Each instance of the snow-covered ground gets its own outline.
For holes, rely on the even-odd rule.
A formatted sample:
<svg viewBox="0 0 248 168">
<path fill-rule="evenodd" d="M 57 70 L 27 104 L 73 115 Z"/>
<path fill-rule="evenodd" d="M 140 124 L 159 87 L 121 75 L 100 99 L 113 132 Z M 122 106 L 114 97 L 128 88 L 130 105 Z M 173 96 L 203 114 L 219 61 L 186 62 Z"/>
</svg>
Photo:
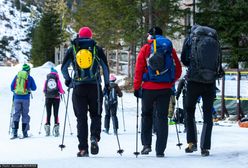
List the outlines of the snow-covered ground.
<svg viewBox="0 0 248 168">
<path fill-rule="evenodd" d="M 221 167 L 230 168 L 245 168 L 248 164 L 248 129 L 238 127 L 237 123 L 220 123 L 226 126 L 214 126 L 212 137 L 212 147 L 209 157 L 201 157 L 200 151 L 190 154 L 185 154 L 184 149 L 187 146 L 184 132 L 179 134 L 180 140 L 183 144 L 181 150 L 176 145 L 178 142 L 176 134 L 176 130 L 174 125 L 169 127 L 169 133 L 167 147 L 164 158 L 156 158 L 155 154 L 154 143 L 157 136 L 153 136 L 153 141 L 152 152 L 146 156 L 140 155 L 136 158 L 133 153 L 136 151 L 136 112 L 137 102 L 132 93 L 124 93 L 123 100 L 123 104 L 125 124 L 126 131 L 124 131 L 122 113 L 121 99 L 119 99 L 119 107 L 118 111 L 119 125 L 119 137 L 121 148 L 125 150 L 122 156 L 117 153 L 118 148 L 117 139 L 113 134 L 109 135 L 102 133 L 102 138 L 99 144 L 100 150 L 98 155 L 91 155 L 87 158 L 80 158 L 76 157 L 78 141 L 76 135 L 76 120 L 72 109 L 71 98 L 69 103 L 68 114 L 64 143 L 67 146 L 62 150 L 58 147 L 62 142 L 62 136 L 56 137 L 45 137 L 43 126 L 45 117 L 42 117 L 44 106 L 44 96 L 42 92 L 44 81 L 48 72 L 50 71 L 50 64 L 45 64 L 44 66 L 31 69 L 31 74 L 34 78 L 38 87 L 37 91 L 33 92 L 33 99 L 31 99 L 30 112 L 31 120 L 30 124 L 31 128 L 29 133 L 33 134 L 31 138 L 10 140 L 10 135 L 8 134 L 11 108 L 12 98 L 12 94 L 10 90 L 10 84 L 16 74 L 21 68 L 21 66 L 11 67 L 0 67 L 0 107 L 2 107 L 0 118 L 0 164 L 11 164 L 15 163 L 32 164 L 38 164 L 38 168 L 50 168 L 54 167 L 61 168 L 75 168 L 79 167 L 92 168 L 105 168 L 116 167 L 120 168 L 124 167 L 149 168 L 213 168 Z M 65 114 L 65 104 L 62 100 L 59 114 L 61 126 L 60 129 L 61 136 L 63 130 Z M 141 151 L 142 147 L 139 133 L 138 144 L 138 150 Z M 56 67 L 59 72 L 62 82 L 64 82 L 60 72 L 60 66 Z M 201 125 L 198 125 L 199 132 L 201 132 Z M 179 126 L 181 132 L 183 129 L 183 125 Z M 199 121 L 201 115 L 197 112 Z M 139 108 L 139 122 L 141 110 Z M 200 139 L 200 133 L 197 138 Z M 67 91 L 65 96 L 67 98 Z"/>
</svg>

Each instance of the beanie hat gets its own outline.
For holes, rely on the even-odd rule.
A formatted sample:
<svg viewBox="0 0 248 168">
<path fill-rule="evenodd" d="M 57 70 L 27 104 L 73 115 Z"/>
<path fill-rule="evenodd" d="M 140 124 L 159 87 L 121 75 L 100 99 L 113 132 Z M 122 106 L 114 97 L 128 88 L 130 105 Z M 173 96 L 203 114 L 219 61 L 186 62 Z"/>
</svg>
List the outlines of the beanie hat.
<svg viewBox="0 0 248 168">
<path fill-rule="evenodd" d="M 78 33 L 79 37 L 82 38 L 82 37 L 87 38 L 92 38 L 92 32 L 90 28 L 88 27 L 84 27 L 80 28 L 80 29 Z"/>
<path fill-rule="evenodd" d="M 161 28 L 157 27 L 154 27 L 152 28 L 147 32 L 151 35 L 163 35 L 163 32 Z"/>
<path fill-rule="evenodd" d="M 58 70 L 54 69 L 54 67 L 51 67 L 51 72 L 53 72 L 57 73 L 57 71 Z"/>
<path fill-rule="evenodd" d="M 22 70 L 25 71 L 30 71 L 30 66 L 27 64 L 23 64 Z"/>
</svg>

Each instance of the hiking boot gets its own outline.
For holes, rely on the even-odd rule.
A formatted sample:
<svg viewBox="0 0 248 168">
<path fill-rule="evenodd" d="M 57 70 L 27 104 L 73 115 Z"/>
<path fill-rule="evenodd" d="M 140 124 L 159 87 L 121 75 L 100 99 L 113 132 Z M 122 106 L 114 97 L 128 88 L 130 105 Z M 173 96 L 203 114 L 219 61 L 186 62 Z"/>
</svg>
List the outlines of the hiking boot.
<svg viewBox="0 0 248 168">
<path fill-rule="evenodd" d="M 23 131 L 23 138 L 27 138 L 28 136 L 28 135 L 27 131 Z"/>
<path fill-rule="evenodd" d="M 164 154 L 156 154 L 156 157 L 160 158 L 164 157 Z"/>
<path fill-rule="evenodd" d="M 149 153 L 149 152 L 153 151 L 151 150 L 151 146 L 147 145 L 144 145 L 143 149 L 141 150 L 141 154 L 144 155 L 148 155 Z"/>
<path fill-rule="evenodd" d="M 57 137 L 60 135 L 59 132 L 59 124 L 55 124 L 53 130 L 53 134 L 56 138 Z"/>
<path fill-rule="evenodd" d="M 96 138 L 91 138 L 91 154 L 95 155 L 98 154 L 99 150 L 98 143 Z"/>
<path fill-rule="evenodd" d="M 204 156 L 209 156 L 209 151 L 210 150 L 201 148 L 201 156 L 206 157 Z"/>
<path fill-rule="evenodd" d="M 46 136 L 50 136 L 50 125 L 46 124 L 45 123 L 44 127 L 46 135 Z"/>
<path fill-rule="evenodd" d="M 117 135 L 117 129 L 114 129 L 114 135 Z"/>
<path fill-rule="evenodd" d="M 77 153 L 77 157 L 88 157 L 89 155 L 88 150 L 81 150 Z"/>
<path fill-rule="evenodd" d="M 189 143 L 187 148 L 185 150 L 186 153 L 191 153 L 197 151 L 197 144 L 195 143 Z"/>
<path fill-rule="evenodd" d="M 105 132 L 107 134 L 109 134 L 109 129 L 106 129 L 102 131 Z"/>
</svg>

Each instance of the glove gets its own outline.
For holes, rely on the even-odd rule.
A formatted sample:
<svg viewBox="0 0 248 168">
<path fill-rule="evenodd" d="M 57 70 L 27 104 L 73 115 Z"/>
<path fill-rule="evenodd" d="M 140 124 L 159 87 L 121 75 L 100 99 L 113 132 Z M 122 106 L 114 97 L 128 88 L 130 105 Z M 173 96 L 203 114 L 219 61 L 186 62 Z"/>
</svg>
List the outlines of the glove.
<svg viewBox="0 0 248 168">
<path fill-rule="evenodd" d="M 134 96 L 138 98 L 142 98 L 142 90 L 140 89 L 136 90 L 134 90 Z"/>
<path fill-rule="evenodd" d="M 105 95 L 109 95 L 110 91 L 109 86 L 109 84 L 106 84 L 104 88 L 104 90 L 103 94 Z"/>
<path fill-rule="evenodd" d="M 180 95 L 179 96 L 178 92 L 175 93 L 176 100 L 178 100 Z"/>
<path fill-rule="evenodd" d="M 71 83 L 71 79 L 67 80 L 65 80 L 65 85 L 68 87 L 70 87 Z"/>
</svg>

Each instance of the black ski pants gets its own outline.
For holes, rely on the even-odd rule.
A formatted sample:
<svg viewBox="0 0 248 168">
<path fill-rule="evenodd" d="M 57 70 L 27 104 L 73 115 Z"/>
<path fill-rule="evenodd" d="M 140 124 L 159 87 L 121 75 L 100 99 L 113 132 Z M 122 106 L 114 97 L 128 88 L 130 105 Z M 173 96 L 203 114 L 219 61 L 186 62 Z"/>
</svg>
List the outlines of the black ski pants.
<svg viewBox="0 0 248 168">
<path fill-rule="evenodd" d="M 143 89 L 142 94 L 142 99 L 141 130 L 141 139 L 142 145 L 146 145 L 151 146 L 152 142 L 152 128 L 153 122 L 156 122 L 155 127 L 157 137 L 156 142 L 156 154 L 164 154 L 165 149 L 166 149 L 168 134 L 168 112 L 170 97 L 172 93 L 171 89 L 149 90 L 147 90 Z M 156 107 L 156 112 L 155 121 L 153 121 L 154 106 L 154 102 Z"/>
<path fill-rule="evenodd" d="M 59 111 L 60 99 L 56 98 L 46 98 L 45 103 L 46 103 L 46 107 L 47 115 L 46 124 L 50 125 L 52 123 L 50 123 L 52 111 L 52 107 L 53 108 L 54 120 L 54 124 L 59 124 L 59 120 L 58 115 Z"/>
<path fill-rule="evenodd" d="M 105 129 L 109 129 L 110 127 L 110 118 L 112 118 L 113 128 L 115 130 L 119 129 L 118 128 L 118 124 L 117 111 L 118 102 L 115 103 L 111 105 L 108 105 L 106 101 L 105 104 L 105 114 L 104 125 Z"/>
<path fill-rule="evenodd" d="M 202 97 L 203 105 L 203 125 L 201 135 L 201 142 L 200 147 L 204 149 L 210 149 L 211 147 L 211 137 L 213 124 L 212 117 L 212 110 L 214 98 L 215 94 L 214 95 L 215 83 L 208 84 L 189 81 L 187 85 L 187 89 L 186 96 L 187 97 L 186 101 L 187 121 L 186 119 L 187 127 L 187 142 L 190 143 L 197 143 L 197 130 L 195 122 L 195 110 L 198 97 L 200 96 Z"/>
<path fill-rule="evenodd" d="M 77 85 L 73 90 L 72 99 L 74 112 L 77 119 L 77 135 L 79 143 L 78 148 L 80 150 L 88 150 L 88 110 L 91 121 L 90 126 L 90 136 L 91 138 L 95 138 L 99 141 L 100 140 L 101 126 L 102 101 L 103 94 L 102 93 L 101 89 L 99 89 L 100 93 L 100 98 L 99 102 L 100 104 L 100 108 L 98 112 L 98 93 L 97 84 L 80 84 L 82 85 Z"/>
</svg>

